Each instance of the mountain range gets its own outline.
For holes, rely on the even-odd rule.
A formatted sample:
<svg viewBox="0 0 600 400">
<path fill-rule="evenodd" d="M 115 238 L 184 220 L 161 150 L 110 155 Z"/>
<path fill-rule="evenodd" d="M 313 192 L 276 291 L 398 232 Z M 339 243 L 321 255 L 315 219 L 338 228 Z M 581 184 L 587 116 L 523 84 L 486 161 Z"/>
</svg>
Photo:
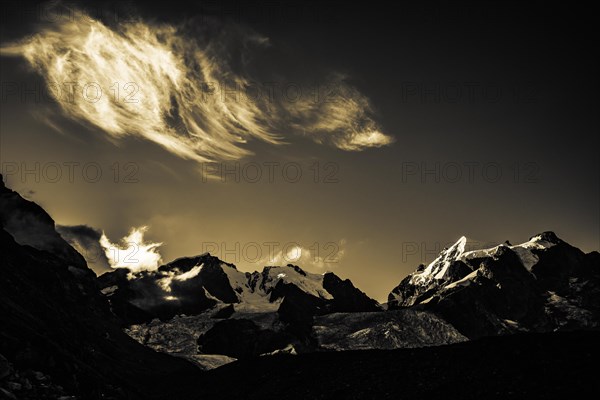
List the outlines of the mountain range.
<svg viewBox="0 0 600 400">
<path fill-rule="evenodd" d="M 492 248 L 466 251 L 466 238 L 461 238 L 427 266 L 421 265 L 390 292 L 388 304 L 380 304 L 334 273 L 313 274 L 296 265 L 266 266 L 261 272 L 244 272 L 208 253 L 174 260 L 151 271 L 117 269 L 98 277 L 88 268 L 85 259 L 57 232 L 54 221 L 42 208 L 1 184 L 0 193 L 0 397 L 26 399 L 145 399 L 196 398 L 201 393 L 210 393 L 213 398 L 233 396 L 239 388 L 228 387 L 226 375 L 258 364 L 270 371 L 288 371 L 294 358 L 303 369 L 320 362 L 338 372 L 333 381 L 351 385 L 347 378 L 356 374 L 348 366 L 363 363 L 385 375 L 385 370 L 375 359 L 397 357 L 407 369 L 428 364 L 423 360 L 410 365 L 411 354 L 448 361 L 462 355 L 468 360 L 481 349 L 491 352 L 491 359 L 500 358 L 506 346 L 537 354 L 543 366 L 571 357 L 545 350 L 579 336 L 583 343 L 594 343 L 600 322 L 600 253 L 585 253 L 546 231 L 517 246 L 506 242 Z M 401 387 L 381 381 L 381 398 L 394 398 Z M 280 394 L 295 379 L 272 372 Z M 340 390 L 349 398 L 369 398 L 366 393 Z M 348 365 L 339 366 L 334 354 L 347 354 Z M 475 362 L 457 362 L 466 371 L 474 371 Z M 526 349 L 533 337 L 542 345 L 534 350 Z M 256 376 L 265 391 L 271 384 Z M 337 398 L 334 389 L 320 398 Z M 514 390 L 532 389 L 529 384 L 523 383 Z M 442 382 L 454 375 L 444 371 Z M 310 379 L 325 379 L 329 372 Z M 419 394 L 415 386 L 405 392 Z M 473 386 L 485 388 L 484 381 Z M 590 348 L 586 356 L 596 355 Z M 569 384 L 577 377 L 569 375 Z M 449 392 L 462 392 L 454 387 Z"/>
</svg>

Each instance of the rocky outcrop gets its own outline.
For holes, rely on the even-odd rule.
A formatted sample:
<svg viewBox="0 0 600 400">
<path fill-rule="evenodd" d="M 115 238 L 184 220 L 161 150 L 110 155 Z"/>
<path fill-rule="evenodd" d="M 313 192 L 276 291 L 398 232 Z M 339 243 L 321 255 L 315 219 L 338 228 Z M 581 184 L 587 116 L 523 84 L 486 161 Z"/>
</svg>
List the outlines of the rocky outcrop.
<svg viewBox="0 0 600 400">
<path fill-rule="evenodd" d="M 409 309 L 384 312 L 350 313 L 336 313 L 314 318 L 313 335 L 316 339 L 319 349 L 341 351 L 354 350 L 411 348 L 456 343 L 466 341 L 466 337 L 461 334 L 451 325 L 441 318 L 431 313 Z"/>
<path fill-rule="evenodd" d="M 65 265 L 81 269 L 87 273 L 88 269 L 84 258 L 64 240 L 56 230 L 54 221 L 46 211 L 38 205 L 21 197 L 18 193 L 7 188 L 3 181 L 2 175 L 0 175 L 0 226 L 13 237 L 15 241 L 21 245 L 27 245 L 42 251 L 48 251 L 63 261 Z M 87 275 L 93 277 L 95 274 Z"/>
<path fill-rule="evenodd" d="M 36 400 L 51 399 L 76 400 L 81 397 L 69 395 L 62 386 L 53 381 L 52 377 L 39 371 L 29 369 L 23 370 L 17 369 L 0 354 L 0 399 L 7 400 Z"/>
<path fill-rule="evenodd" d="M 370 298 L 363 292 L 356 288 L 349 279 L 343 280 L 333 273 L 329 272 L 324 274 L 323 281 L 323 288 L 332 295 L 334 300 L 330 308 L 337 312 L 373 312 L 381 310 L 378 302 Z"/>
<path fill-rule="evenodd" d="M 262 329 L 253 321 L 246 319 L 230 319 L 219 322 L 212 328 L 198 338 L 198 343 L 200 352 L 211 354 L 221 354 L 240 359 L 253 357 L 285 348 L 293 339 L 283 332 L 279 332 L 269 329 Z"/>
</svg>

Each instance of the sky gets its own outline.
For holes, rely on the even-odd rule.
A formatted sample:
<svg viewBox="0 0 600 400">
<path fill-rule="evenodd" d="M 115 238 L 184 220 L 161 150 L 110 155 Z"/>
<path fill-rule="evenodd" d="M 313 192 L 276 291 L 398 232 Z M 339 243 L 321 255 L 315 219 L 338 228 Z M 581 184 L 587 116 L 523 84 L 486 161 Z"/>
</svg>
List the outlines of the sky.
<svg viewBox="0 0 600 400">
<path fill-rule="evenodd" d="M 133 260 L 137 269 L 208 251 L 246 271 L 262 270 L 263 265 L 294 263 L 314 273 L 332 271 L 380 301 L 408 274 L 464 235 L 472 248 L 491 246 L 508 240 L 515 244 L 547 229 L 586 252 L 600 249 L 600 165 L 597 142 L 597 74 L 591 57 L 595 42 L 590 11 L 583 7 L 567 10 L 539 2 L 527 7 L 510 2 L 437 4 L 430 2 L 406 3 L 393 10 L 375 4 L 203 2 L 150 5 L 131 3 L 13 3 L 3 9 L 1 33 L 1 80 L 0 163 L 6 184 L 45 208 L 70 239 L 88 238 L 80 248 L 97 274 Z"/>
</svg>

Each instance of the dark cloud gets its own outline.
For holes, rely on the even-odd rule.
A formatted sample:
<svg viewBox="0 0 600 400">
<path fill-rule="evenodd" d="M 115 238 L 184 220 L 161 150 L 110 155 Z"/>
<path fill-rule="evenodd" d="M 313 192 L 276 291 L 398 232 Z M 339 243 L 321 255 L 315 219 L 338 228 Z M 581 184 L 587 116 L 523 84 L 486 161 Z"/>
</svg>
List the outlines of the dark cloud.
<svg viewBox="0 0 600 400">
<path fill-rule="evenodd" d="M 83 255 L 91 269 L 98 274 L 111 270 L 109 262 L 99 241 L 102 235 L 101 231 L 92 227 L 85 225 L 66 226 L 62 225 L 57 225 L 56 230 L 67 242 Z"/>
</svg>

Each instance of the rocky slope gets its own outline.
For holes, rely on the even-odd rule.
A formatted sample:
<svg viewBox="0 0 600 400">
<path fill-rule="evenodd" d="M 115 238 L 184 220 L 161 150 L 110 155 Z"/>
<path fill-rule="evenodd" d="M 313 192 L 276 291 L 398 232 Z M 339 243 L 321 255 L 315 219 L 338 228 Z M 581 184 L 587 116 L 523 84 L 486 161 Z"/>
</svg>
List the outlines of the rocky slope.
<svg viewBox="0 0 600 400">
<path fill-rule="evenodd" d="M 524 331 L 544 332 L 569 329 L 594 329 L 600 327 L 600 255 L 597 251 L 587 254 L 563 241 L 551 232 L 544 232 L 519 245 L 502 244 L 489 249 L 465 251 L 466 238 L 462 238 L 455 244 L 442 252 L 430 265 L 421 267 L 404 279 L 389 295 L 388 308 L 393 309 L 409 307 L 431 311 L 439 314 L 465 335 L 471 338 Z"/>
<path fill-rule="evenodd" d="M 467 339 L 448 323 L 442 319 L 429 312 L 410 310 L 346 313 L 332 313 L 312 318 L 306 327 L 308 335 L 304 336 L 299 335 L 284 323 L 276 312 L 258 313 L 235 313 L 226 319 L 214 318 L 219 312 L 219 307 L 194 316 L 177 316 L 167 321 L 154 320 L 149 323 L 134 325 L 126 329 L 127 333 L 140 342 L 156 350 L 183 357 L 195 363 L 203 369 L 210 369 L 233 361 L 265 354 L 284 352 L 295 354 L 319 351 L 337 351 L 371 349 L 391 349 L 420 347 L 461 342 Z"/>
<path fill-rule="evenodd" d="M 119 316 L 127 332 L 138 341 L 157 350 L 187 358 L 205 369 L 234 358 L 242 358 L 280 351 L 287 348 L 302 352 L 316 350 L 318 345 L 311 333 L 314 316 L 339 312 L 382 312 L 380 305 L 359 290 L 348 280 L 343 280 L 332 273 L 318 274 L 309 273 L 294 265 L 265 267 L 262 272 L 240 272 L 234 266 L 206 253 L 198 256 L 181 258 L 160 267 L 155 271 L 132 272 L 122 269 L 102 275 L 98 279 L 102 291 L 110 301 L 112 311 Z"/>
<path fill-rule="evenodd" d="M 133 273 L 121 270 L 104 275 L 98 279 L 115 312 L 121 316 L 129 334 L 140 342 L 158 350 L 190 359 L 205 369 L 236 359 L 283 351 L 299 353 L 327 350 L 388 349 L 437 345 L 460 342 L 470 338 L 523 331 L 545 332 L 560 329 L 594 328 L 598 326 L 598 280 L 597 253 L 584 254 L 547 231 L 516 247 L 506 243 L 489 249 L 466 252 L 464 238 L 442 252 L 438 258 L 409 276 L 390 294 L 389 311 L 385 312 L 348 280 L 344 281 L 332 273 L 321 275 L 307 273 L 297 266 L 267 267 L 261 272 L 245 273 L 209 254 L 178 259 L 153 271 Z"/>
<path fill-rule="evenodd" d="M 353 286 L 349 280 L 344 281 L 332 273 L 321 275 L 308 273 L 295 265 L 265 267 L 262 272 L 249 273 L 238 271 L 235 265 L 223 262 L 208 253 L 197 256 L 181 258 L 160 267 L 155 271 L 144 271 L 133 273 L 125 269 L 119 269 L 103 275 L 98 278 L 99 285 L 108 298 L 114 312 L 121 317 L 125 325 L 149 321 L 155 318 L 167 321 L 177 315 L 197 315 L 218 305 L 228 304 L 233 305 L 234 312 L 247 313 L 276 312 L 286 297 L 292 297 L 292 292 L 297 292 L 303 302 L 311 304 L 310 314 L 320 314 L 343 311 L 354 312 L 380 311 L 378 303 Z"/>
<path fill-rule="evenodd" d="M 194 362 L 205 370 L 233 360 L 280 352 L 301 353 L 324 350 L 337 350 L 375 348 L 397 348 L 458 342 L 466 339 L 448 324 L 430 313 L 409 311 L 393 313 L 384 312 L 377 303 L 355 287 L 349 280 L 343 280 L 331 273 L 320 275 L 308 273 L 294 265 L 265 267 L 262 272 L 245 273 L 209 254 L 179 259 L 160 267 L 157 271 L 147 271 L 135 273 L 120 270 L 101 276 L 99 280 L 114 310 L 118 312 L 125 310 L 130 314 L 121 313 L 128 334 L 140 342 L 156 350 L 183 357 Z M 136 322 L 130 315 L 146 317 Z M 331 345 L 333 339 L 341 341 L 338 347 Z"/>
<path fill-rule="evenodd" d="M 413 348 L 417 347 L 436 346 L 461 342 L 468 340 L 448 323 L 432 313 L 407 309 L 376 313 L 336 313 L 315 318 L 313 329 L 313 335 L 317 339 L 319 348 L 325 350 L 345 351 L 350 350 L 385 349 Z"/>
<path fill-rule="evenodd" d="M 100 292 L 93 273 L 80 255 L 61 239 L 54 229 L 54 222 L 46 212 L 34 203 L 25 200 L 1 183 L 0 188 L 0 330 L 0 353 L 8 362 L 12 371 L 1 379 L 3 395 L 27 399 L 45 395 L 36 377 L 56 385 L 55 393 L 67 393 L 82 399 L 160 399 L 175 395 L 186 399 L 188 395 L 189 383 L 199 374 L 194 366 L 186 361 L 155 352 L 139 344 L 123 333 L 105 298 Z"/>
</svg>

